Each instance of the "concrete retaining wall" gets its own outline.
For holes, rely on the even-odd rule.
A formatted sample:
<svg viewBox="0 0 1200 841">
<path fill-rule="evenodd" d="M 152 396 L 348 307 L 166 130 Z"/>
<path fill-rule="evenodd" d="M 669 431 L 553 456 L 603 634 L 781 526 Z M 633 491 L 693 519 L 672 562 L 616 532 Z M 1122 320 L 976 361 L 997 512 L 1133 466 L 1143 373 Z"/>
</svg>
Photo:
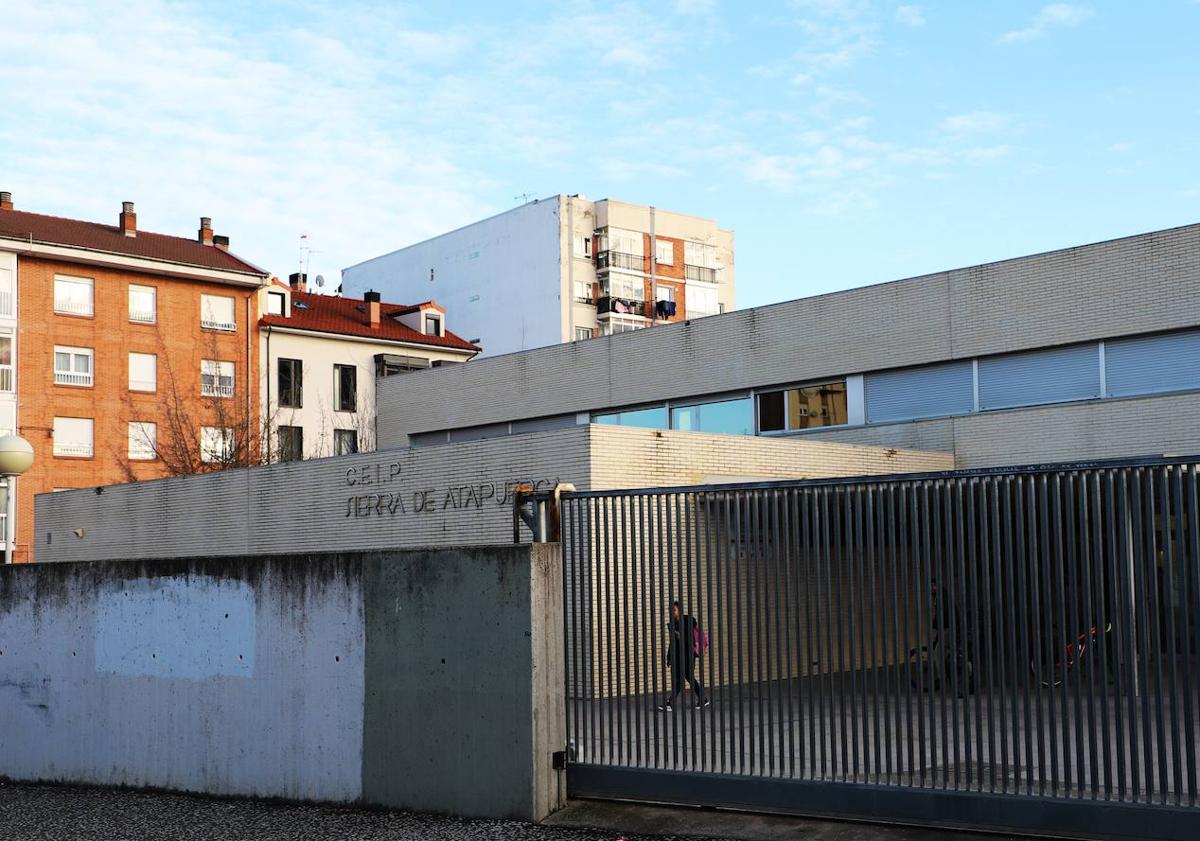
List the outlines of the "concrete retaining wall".
<svg viewBox="0 0 1200 841">
<path fill-rule="evenodd" d="M 556 545 L 393 552 L 28 565 L 0 568 L 0 775 L 18 779 L 147 786 L 206 793 L 373 804 L 462 815 L 539 819 L 558 806 L 559 780 L 550 767 L 551 753 L 565 745 L 562 710 L 561 572 Z"/>
</svg>

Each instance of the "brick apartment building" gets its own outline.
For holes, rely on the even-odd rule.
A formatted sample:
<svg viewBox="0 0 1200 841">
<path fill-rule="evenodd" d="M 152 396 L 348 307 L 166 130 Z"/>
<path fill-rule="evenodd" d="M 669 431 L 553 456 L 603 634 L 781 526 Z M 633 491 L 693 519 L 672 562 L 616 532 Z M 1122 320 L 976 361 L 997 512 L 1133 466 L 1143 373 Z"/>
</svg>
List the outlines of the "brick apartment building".
<svg viewBox="0 0 1200 841">
<path fill-rule="evenodd" d="M 125 202 L 114 225 L 61 218 L 16 210 L 10 193 L 0 192 L 0 434 L 15 430 L 34 446 L 34 466 L 17 484 L 15 561 L 32 561 L 33 497 L 38 493 L 160 477 L 176 473 L 186 460 L 197 470 L 248 451 L 256 438 L 259 413 L 256 340 L 257 294 L 269 276 L 228 251 L 228 238 L 214 235 L 209 219 L 203 217 L 195 239 L 138 231 L 134 204 Z"/>
</svg>

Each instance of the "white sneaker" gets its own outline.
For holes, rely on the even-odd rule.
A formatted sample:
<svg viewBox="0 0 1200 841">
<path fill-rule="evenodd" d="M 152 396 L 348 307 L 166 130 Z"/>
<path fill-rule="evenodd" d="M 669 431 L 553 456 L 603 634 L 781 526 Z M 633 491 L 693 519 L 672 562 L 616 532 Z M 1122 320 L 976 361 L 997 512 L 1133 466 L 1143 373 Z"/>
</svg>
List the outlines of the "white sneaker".
<svg viewBox="0 0 1200 841">
<path fill-rule="evenodd" d="M 661 712 L 673 712 L 673 707 L 670 703 L 663 705 L 658 705 L 657 709 Z"/>
</svg>

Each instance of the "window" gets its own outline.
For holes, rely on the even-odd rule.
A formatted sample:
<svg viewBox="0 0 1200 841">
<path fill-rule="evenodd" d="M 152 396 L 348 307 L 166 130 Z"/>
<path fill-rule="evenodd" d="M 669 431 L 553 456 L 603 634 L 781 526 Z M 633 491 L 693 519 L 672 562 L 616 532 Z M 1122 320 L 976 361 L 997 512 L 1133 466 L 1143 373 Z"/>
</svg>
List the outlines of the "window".
<svg viewBox="0 0 1200 841">
<path fill-rule="evenodd" d="M 267 314 L 280 316 L 284 315 L 284 310 L 286 299 L 285 294 L 280 292 L 267 292 Z"/>
<path fill-rule="evenodd" d="M 574 256 L 579 257 L 590 258 L 592 255 L 592 241 L 591 237 L 576 235 L 574 238 Z"/>
<path fill-rule="evenodd" d="M 753 403 L 749 397 L 671 408 L 671 428 L 677 430 L 738 435 L 754 435 Z"/>
<path fill-rule="evenodd" d="M 601 328 L 605 336 L 619 333 L 630 332 L 641 329 L 647 325 L 644 321 L 637 321 L 627 320 L 617 317 L 612 317 L 607 320 Z"/>
<path fill-rule="evenodd" d="M 574 297 L 577 302 L 586 303 L 594 303 L 592 283 L 587 281 L 574 281 Z"/>
<path fill-rule="evenodd" d="M 200 458 L 203 463 L 228 463 L 234 458 L 234 434 L 232 428 L 210 427 L 201 427 L 200 446 Z"/>
<path fill-rule="evenodd" d="M 377 377 L 385 377 L 417 370 L 423 370 L 430 367 L 430 361 L 425 358 L 394 354 L 375 354 L 375 371 Z"/>
<path fill-rule="evenodd" d="M 88 348 L 78 348 L 59 346 L 54 347 L 54 380 L 56 384 L 91 387 L 93 383 L 93 350 Z"/>
<path fill-rule="evenodd" d="M 14 275 L 13 270 L 6 268 L 0 267 L 0 316 L 11 316 L 15 315 L 14 283 L 13 281 Z"/>
<path fill-rule="evenodd" d="M 848 410 L 846 381 L 841 380 L 831 382 L 773 392 L 758 394 L 758 428 L 760 432 L 780 432 L 846 424 L 848 420 Z"/>
<path fill-rule="evenodd" d="M 335 411 L 352 412 L 357 411 L 357 367 L 350 365 L 334 365 Z"/>
<path fill-rule="evenodd" d="M 129 321 L 152 324 L 156 322 L 156 287 L 136 285 L 130 284 L 128 291 Z"/>
<path fill-rule="evenodd" d="M 686 288 L 686 308 L 688 317 L 702 317 L 717 314 L 719 310 L 716 288 L 699 286 L 695 284 L 689 283 Z"/>
<path fill-rule="evenodd" d="M 58 456 L 81 457 L 91 457 L 93 453 L 93 420 L 89 418 L 79 418 L 55 417 L 53 421 L 53 455 Z"/>
<path fill-rule="evenodd" d="M 278 362 L 278 386 L 279 394 L 278 403 L 280 407 L 301 408 L 303 404 L 302 395 L 303 366 L 301 360 L 281 358 Z"/>
<path fill-rule="evenodd" d="M 592 338 L 593 334 L 593 328 L 585 327 L 575 327 L 575 341 L 583 341 Z"/>
<path fill-rule="evenodd" d="M 1098 344 L 1087 345 L 985 357 L 978 360 L 979 410 L 997 409 L 1100 397 L 1100 377 Z"/>
<path fill-rule="evenodd" d="M 12 351 L 13 347 L 13 337 L 11 329 L 0 329 L 0 392 L 12 392 L 14 388 L 14 372 Z"/>
<path fill-rule="evenodd" d="M 89 278 L 82 278 L 62 276 L 56 276 L 54 280 L 54 312 L 89 316 L 93 315 L 93 280 Z"/>
<path fill-rule="evenodd" d="M 1115 397 L 1195 389 L 1200 389 L 1200 330 L 1189 331 L 1105 342 L 1104 356 L 1106 376 L 1106 395 Z"/>
<path fill-rule="evenodd" d="M 685 241 L 684 246 L 684 261 L 686 265 L 705 268 L 715 270 L 717 267 L 716 246 L 697 242 Z"/>
<path fill-rule="evenodd" d="M 676 302 L 676 287 L 668 284 L 660 284 L 656 284 L 656 297 L 657 301 L 672 302 Z"/>
<path fill-rule="evenodd" d="M 627 426 L 643 428 L 662 429 L 668 429 L 668 417 L 665 405 L 647 408 L 628 410 L 597 415 L 593 416 L 593 422 L 598 424 Z"/>
<path fill-rule="evenodd" d="M 645 283 L 641 278 L 615 275 L 608 278 L 603 285 L 605 293 L 608 296 L 630 300 L 641 301 L 645 299 Z"/>
<path fill-rule="evenodd" d="M 291 426 L 278 426 L 279 461 L 297 461 L 303 459 L 303 427 Z"/>
<path fill-rule="evenodd" d="M 335 451 L 336 455 L 346 455 L 358 452 L 358 438 L 356 430 L 343 430 L 339 429 L 335 431 Z"/>
<path fill-rule="evenodd" d="M 867 423 L 878 423 L 971 413 L 974 407 L 974 385 L 973 362 L 965 360 L 865 375 L 864 381 Z"/>
<path fill-rule="evenodd" d="M 665 265 L 674 265 L 674 243 L 670 241 L 655 238 L 655 259 L 658 264 Z"/>
<path fill-rule="evenodd" d="M 128 459 L 133 460 L 153 460 L 157 458 L 157 427 L 155 423 L 134 421 L 128 424 Z"/>
<path fill-rule="evenodd" d="M 201 326 L 205 328 L 227 331 L 236 331 L 236 325 L 234 313 L 235 298 L 229 297 L 201 294 Z"/>
<path fill-rule="evenodd" d="M 128 363 L 129 391 L 155 392 L 157 386 L 156 379 L 157 357 L 153 354 L 130 352 L 128 356 Z"/>
<path fill-rule="evenodd" d="M 230 362 L 210 360 L 201 360 L 201 394 L 205 396 L 226 398 L 234 395 L 234 363 Z"/>
<path fill-rule="evenodd" d="M 441 317 L 427 314 L 424 318 L 425 334 L 433 336 L 441 335 Z"/>
</svg>

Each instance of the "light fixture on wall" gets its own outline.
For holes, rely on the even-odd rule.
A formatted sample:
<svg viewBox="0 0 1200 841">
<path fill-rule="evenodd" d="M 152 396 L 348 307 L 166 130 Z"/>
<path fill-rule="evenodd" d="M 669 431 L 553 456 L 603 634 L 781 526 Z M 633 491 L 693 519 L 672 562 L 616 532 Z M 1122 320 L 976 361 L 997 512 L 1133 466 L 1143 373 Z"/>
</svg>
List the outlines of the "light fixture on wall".
<svg viewBox="0 0 1200 841">
<path fill-rule="evenodd" d="M 5 564 L 11 564 L 13 555 L 16 478 L 26 472 L 33 464 L 34 454 L 32 446 L 22 437 L 15 435 L 6 435 L 0 438 L 0 475 L 4 475 L 6 482 L 6 511 L 4 531 L 5 549 Z"/>
</svg>

